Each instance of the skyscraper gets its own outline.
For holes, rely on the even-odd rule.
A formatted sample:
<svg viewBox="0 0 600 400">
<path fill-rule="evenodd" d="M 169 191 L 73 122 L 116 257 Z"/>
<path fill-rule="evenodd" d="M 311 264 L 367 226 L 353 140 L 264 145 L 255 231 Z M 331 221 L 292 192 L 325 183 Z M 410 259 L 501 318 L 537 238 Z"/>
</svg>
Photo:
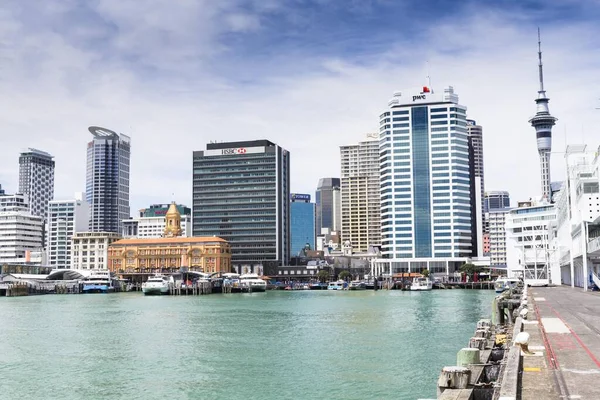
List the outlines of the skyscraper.
<svg viewBox="0 0 600 400">
<path fill-rule="evenodd" d="M 6 263 L 26 263 L 42 264 L 43 260 L 43 217 L 34 215 L 30 211 L 27 195 L 23 194 L 17 194 L 13 195 L 0 195 L 0 265 Z"/>
<path fill-rule="evenodd" d="M 129 189 L 130 167 L 130 154 L 131 148 L 130 137 L 101 127 L 91 126 L 89 130 L 95 138 L 87 144 L 87 153 L 86 199 L 90 206 L 90 218 L 89 229 L 93 232 L 111 232 L 121 234 L 121 221 L 130 217 Z"/>
<path fill-rule="evenodd" d="M 299 194 L 293 193 L 291 196 L 290 212 L 291 212 L 291 257 L 297 256 L 305 247 L 308 243 L 313 251 L 315 248 L 315 204 L 311 202 L 311 196 L 308 194 Z"/>
<path fill-rule="evenodd" d="M 505 191 L 489 191 L 485 192 L 484 199 L 484 208 L 485 212 L 506 208 L 510 207 L 510 197 L 509 192 Z"/>
<path fill-rule="evenodd" d="M 192 230 L 193 236 L 216 236 L 227 240 L 231 246 L 233 268 L 240 272 L 251 270 L 259 273 L 262 267 L 268 268 L 289 263 L 290 253 L 290 155 L 288 151 L 267 140 L 237 142 L 209 143 L 205 151 L 194 151 L 193 156 L 193 183 Z"/>
<path fill-rule="evenodd" d="M 380 209 L 381 205 L 380 198 L 379 144 L 379 137 L 377 133 L 367 134 L 367 140 L 351 145 L 341 146 L 341 236 L 342 242 L 350 241 L 354 250 L 366 252 L 370 246 L 381 246 Z"/>
<path fill-rule="evenodd" d="M 73 235 L 77 232 L 85 232 L 89 230 L 89 205 L 83 198 L 83 193 L 76 193 L 73 200 L 54 200 L 49 203 L 47 242 L 48 265 L 54 268 L 71 268 L 71 245 Z"/>
<path fill-rule="evenodd" d="M 30 211 L 33 215 L 40 216 L 46 219 L 48 210 L 48 203 L 54 198 L 54 170 L 55 166 L 54 157 L 48 153 L 33 148 L 29 148 L 21 153 L 19 159 L 19 193 L 28 195 Z"/>
<path fill-rule="evenodd" d="M 341 207 L 340 184 L 340 178 L 323 178 L 319 180 L 316 193 L 316 235 L 320 236 L 323 228 L 327 228 L 331 231 L 339 231 L 341 227 Z"/>
<path fill-rule="evenodd" d="M 426 268 L 433 273 L 453 273 L 472 255 L 471 179 L 466 107 L 460 105 L 452 87 L 448 87 L 438 94 L 425 87 L 419 89 L 396 92 L 388 104 L 389 108 L 380 115 L 381 216 L 382 236 L 382 253 L 385 260 L 378 260 L 380 271 L 395 272 L 420 271 Z"/>
<path fill-rule="evenodd" d="M 537 110 L 535 115 L 529 121 L 536 131 L 537 144 L 540 161 L 542 197 L 551 202 L 551 186 L 550 181 L 551 177 L 550 170 L 550 159 L 552 142 L 551 131 L 557 119 L 550 114 L 548 104 L 550 99 L 546 95 L 543 80 L 543 69 L 540 33 L 538 28 L 538 54 L 539 84 L 538 97 L 535 101 L 537 105 Z"/>
<path fill-rule="evenodd" d="M 469 141 L 472 148 L 473 156 L 473 164 L 474 168 L 472 176 L 481 178 L 479 188 L 481 196 L 481 209 L 484 210 L 484 192 L 485 194 L 484 185 L 485 187 L 484 178 L 484 168 L 483 145 L 482 126 L 478 125 L 475 120 L 467 120 L 467 126 Z"/>
</svg>

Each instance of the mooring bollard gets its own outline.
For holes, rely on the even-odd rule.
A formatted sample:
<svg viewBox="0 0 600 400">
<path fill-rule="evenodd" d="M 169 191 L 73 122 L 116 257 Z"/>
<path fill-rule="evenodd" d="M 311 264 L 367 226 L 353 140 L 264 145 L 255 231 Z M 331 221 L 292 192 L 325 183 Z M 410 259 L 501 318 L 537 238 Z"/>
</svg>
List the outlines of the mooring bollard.
<svg viewBox="0 0 600 400">
<path fill-rule="evenodd" d="M 475 331 L 475 335 L 474 337 L 478 338 L 482 338 L 489 339 L 490 337 L 491 332 L 489 328 L 484 328 L 486 329 L 478 329 Z"/>
<path fill-rule="evenodd" d="M 467 386 L 470 378 L 471 372 L 468 368 L 464 367 L 456 366 L 447 366 L 443 368 L 438 380 L 437 396 L 439 397 L 444 390 L 449 389 L 465 389 Z"/>
<path fill-rule="evenodd" d="M 469 348 L 475 348 L 480 350 L 484 350 L 487 344 L 487 339 L 485 338 L 475 337 L 471 337 L 469 343 Z"/>
<path fill-rule="evenodd" d="M 480 350 L 477 348 L 462 348 L 457 354 L 457 366 L 462 367 L 467 367 L 471 364 L 480 364 Z"/>
<path fill-rule="evenodd" d="M 491 328 L 491 320 L 489 319 L 482 319 L 478 321 L 477 325 L 477 329 L 480 329 Z"/>
</svg>

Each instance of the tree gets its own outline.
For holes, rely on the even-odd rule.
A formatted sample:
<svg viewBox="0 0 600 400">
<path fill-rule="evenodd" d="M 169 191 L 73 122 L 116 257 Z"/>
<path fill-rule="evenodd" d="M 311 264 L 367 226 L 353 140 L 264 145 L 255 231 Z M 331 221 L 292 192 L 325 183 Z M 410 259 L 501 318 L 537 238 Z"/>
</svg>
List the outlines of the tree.
<svg viewBox="0 0 600 400">
<path fill-rule="evenodd" d="M 351 277 L 351 273 L 348 271 L 346 270 L 344 270 L 340 272 L 338 276 L 338 279 L 343 280 L 347 280 L 348 277 Z"/>
<path fill-rule="evenodd" d="M 472 279 L 475 273 L 479 273 L 482 271 L 482 267 L 475 265 L 471 263 L 465 263 L 460 267 L 460 271 L 468 276 Z"/>
<path fill-rule="evenodd" d="M 326 282 L 329 278 L 330 274 L 329 271 L 325 270 L 322 270 L 317 273 L 317 277 L 320 282 Z"/>
<path fill-rule="evenodd" d="M 428 278 L 430 275 L 430 271 L 428 269 L 424 269 L 423 271 L 422 269 L 421 275 L 422 273 L 423 277 Z"/>
</svg>

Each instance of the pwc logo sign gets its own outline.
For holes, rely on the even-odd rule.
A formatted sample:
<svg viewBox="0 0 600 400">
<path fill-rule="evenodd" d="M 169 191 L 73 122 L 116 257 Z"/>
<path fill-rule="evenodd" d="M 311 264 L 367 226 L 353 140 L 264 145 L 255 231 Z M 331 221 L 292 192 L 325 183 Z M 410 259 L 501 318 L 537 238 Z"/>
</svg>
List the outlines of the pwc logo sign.
<svg viewBox="0 0 600 400">
<path fill-rule="evenodd" d="M 247 150 L 246 148 L 236 148 L 234 149 L 223 149 L 221 153 L 223 155 L 246 154 Z"/>
<path fill-rule="evenodd" d="M 412 96 L 412 100 L 413 102 L 417 100 L 426 100 L 426 96 L 425 94 L 421 94 L 419 95 L 414 95 Z"/>
</svg>

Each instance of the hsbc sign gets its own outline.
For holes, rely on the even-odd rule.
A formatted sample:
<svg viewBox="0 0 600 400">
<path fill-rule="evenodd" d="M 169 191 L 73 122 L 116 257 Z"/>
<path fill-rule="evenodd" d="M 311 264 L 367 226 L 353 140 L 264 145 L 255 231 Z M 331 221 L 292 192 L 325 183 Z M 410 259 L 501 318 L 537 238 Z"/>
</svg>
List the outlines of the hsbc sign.
<svg viewBox="0 0 600 400">
<path fill-rule="evenodd" d="M 221 152 L 222 155 L 243 154 L 247 153 L 247 148 L 237 148 L 235 149 L 223 149 Z"/>
<path fill-rule="evenodd" d="M 205 156 L 234 155 L 241 155 L 248 154 L 265 153 L 265 147 L 240 147 L 238 148 L 219 149 L 211 150 L 206 150 L 204 153 Z"/>
</svg>

